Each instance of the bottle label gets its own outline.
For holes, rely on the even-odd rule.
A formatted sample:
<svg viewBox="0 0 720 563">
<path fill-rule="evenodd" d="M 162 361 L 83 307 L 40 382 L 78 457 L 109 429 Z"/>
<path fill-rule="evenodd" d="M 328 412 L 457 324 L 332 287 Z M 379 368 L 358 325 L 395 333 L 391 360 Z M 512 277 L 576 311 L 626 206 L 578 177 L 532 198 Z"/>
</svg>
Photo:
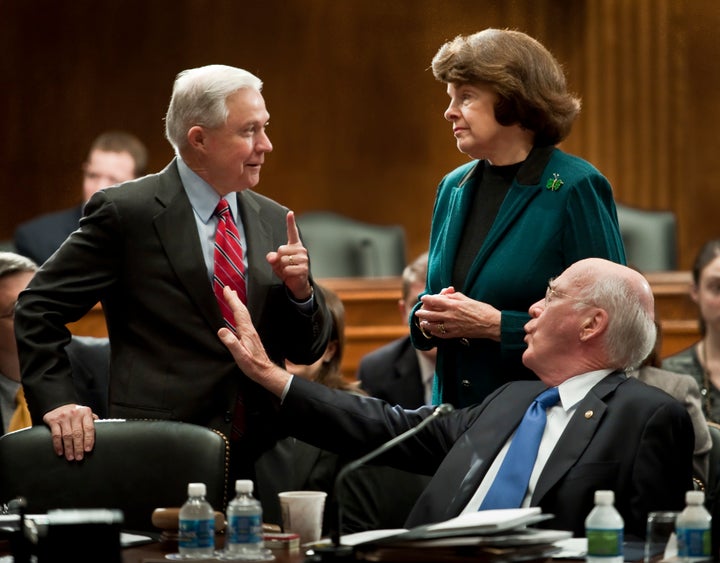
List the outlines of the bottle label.
<svg viewBox="0 0 720 563">
<path fill-rule="evenodd" d="M 623 529 L 587 529 L 586 533 L 588 544 L 588 556 L 595 557 L 615 557 L 623 555 Z"/>
<path fill-rule="evenodd" d="M 709 529 L 681 528 L 677 530 L 678 550 L 679 557 L 704 557 L 709 558 L 711 553 L 711 535 Z"/>
<path fill-rule="evenodd" d="M 232 515 L 229 519 L 228 525 L 229 531 L 229 542 L 232 544 L 259 544 L 262 540 L 262 526 L 261 517 L 258 513 L 254 515 Z"/>
<path fill-rule="evenodd" d="M 214 519 L 206 520 L 180 520 L 179 525 L 179 547 L 185 549 L 214 548 Z"/>
</svg>

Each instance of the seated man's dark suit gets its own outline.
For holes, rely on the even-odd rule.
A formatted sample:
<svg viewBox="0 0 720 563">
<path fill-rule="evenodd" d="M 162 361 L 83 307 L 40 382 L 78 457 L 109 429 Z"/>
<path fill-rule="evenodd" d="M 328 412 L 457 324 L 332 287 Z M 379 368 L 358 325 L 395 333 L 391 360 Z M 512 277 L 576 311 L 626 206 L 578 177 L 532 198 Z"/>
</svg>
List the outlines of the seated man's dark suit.
<svg viewBox="0 0 720 563">
<path fill-rule="evenodd" d="M 665 393 L 616 371 L 605 377 L 581 400 L 540 475 L 530 504 L 554 515 L 544 526 L 572 531 L 576 537 L 585 535 L 584 520 L 592 507 L 595 489 L 610 489 L 615 492 L 616 506 L 624 519 L 626 536 L 644 537 L 648 511 L 656 510 L 679 510 L 683 508 L 685 492 L 692 489 L 693 430 L 692 423 L 683 405 Z M 378 462 L 434 476 L 416 503 L 406 522 L 407 527 L 445 520 L 459 515 L 473 495 L 495 457 L 520 422 L 528 406 L 546 387 L 541 381 L 518 381 L 507 384 L 494 392 L 481 404 L 455 411 L 434 421 L 418 434 L 391 450 Z M 293 434 L 322 448 L 359 456 L 413 427 L 433 412 L 432 406 L 412 411 L 392 406 L 374 398 L 364 398 L 330 390 L 294 377 L 282 406 L 293 422 Z"/>
<path fill-rule="evenodd" d="M 361 383 L 361 387 L 369 394 L 393 404 L 398 404 L 405 408 L 416 408 L 425 404 L 425 392 L 416 350 L 413 346 L 409 336 L 393 341 L 366 355 L 361 360 L 358 368 L 357 377 Z"/>
<path fill-rule="evenodd" d="M 72 232 L 78 228 L 80 219 L 82 215 L 82 204 L 72 208 L 42 215 L 21 224 L 17 228 L 14 234 L 14 245 L 18 253 L 31 259 L 39 265 L 43 264 L 60 246 Z"/>
</svg>

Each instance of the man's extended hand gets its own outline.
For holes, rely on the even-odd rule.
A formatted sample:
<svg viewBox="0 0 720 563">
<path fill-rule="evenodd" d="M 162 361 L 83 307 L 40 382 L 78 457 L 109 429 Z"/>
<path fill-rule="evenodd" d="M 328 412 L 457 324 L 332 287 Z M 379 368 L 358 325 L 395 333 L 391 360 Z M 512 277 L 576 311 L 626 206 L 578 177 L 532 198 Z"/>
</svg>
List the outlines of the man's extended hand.
<svg viewBox="0 0 720 563">
<path fill-rule="evenodd" d="M 52 410 L 44 415 L 43 420 L 51 431 L 53 447 L 58 456 L 65 454 L 66 459 L 70 461 L 83 459 L 85 453 L 91 451 L 94 447 L 95 436 L 94 421 L 99 418 L 89 407 L 75 404 L 67 404 Z"/>
<path fill-rule="evenodd" d="M 293 211 L 288 211 L 287 216 L 287 232 L 288 244 L 279 246 L 277 252 L 269 252 L 266 257 L 274 272 L 283 282 L 297 300 L 301 302 L 306 300 L 312 295 L 312 288 L 309 282 L 309 262 L 307 250 L 302 244 Z"/>
<path fill-rule="evenodd" d="M 221 328 L 218 332 L 218 336 L 229 350 L 243 373 L 275 395 L 280 397 L 291 375 L 271 361 L 253 324 L 247 309 L 235 292 L 226 285 L 223 291 L 225 299 L 233 312 L 237 332 L 237 336 L 227 328 Z"/>
</svg>

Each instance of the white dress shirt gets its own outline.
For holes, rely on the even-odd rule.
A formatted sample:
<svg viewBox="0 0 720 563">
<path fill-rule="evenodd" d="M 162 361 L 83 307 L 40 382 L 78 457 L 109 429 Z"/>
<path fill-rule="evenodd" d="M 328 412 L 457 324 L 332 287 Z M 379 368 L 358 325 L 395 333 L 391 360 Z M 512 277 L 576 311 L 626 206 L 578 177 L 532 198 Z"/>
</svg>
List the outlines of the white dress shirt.
<svg viewBox="0 0 720 563">
<path fill-rule="evenodd" d="M 575 411 L 578 404 L 597 383 L 614 370 L 605 369 L 575 376 L 565 381 L 558 386 L 560 402 L 547 410 L 547 420 L 539 448 L 535 464 L 531 473 L 527 491 L 521 506 L 528 507 L 540 475 L 546 463 Z M 461 513 L 474 512 L 478 510 L 498 472 L 514 435 L 513 433 L 496 457 L 472 498 Z"/>
</svg>

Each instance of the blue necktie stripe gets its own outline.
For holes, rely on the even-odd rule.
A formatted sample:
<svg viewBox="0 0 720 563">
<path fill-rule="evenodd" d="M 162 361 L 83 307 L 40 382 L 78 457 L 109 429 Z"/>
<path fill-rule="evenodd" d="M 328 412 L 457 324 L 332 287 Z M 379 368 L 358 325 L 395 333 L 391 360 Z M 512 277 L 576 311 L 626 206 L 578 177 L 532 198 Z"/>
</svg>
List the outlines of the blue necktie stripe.
<svg viewBox="0 0 720 563">
<path fill-rule="evenodd" d="M 512 440 L 502 464 L 479 509 L 516 508 L 520 507 L 525 496 L 530 478 L 535 462 L 547 419 L 546 409 L 556 404 L 559 400 L 559 390 L 554 387 L 546 390 L 535 399 L 527 410 Z"/>
</svg>

